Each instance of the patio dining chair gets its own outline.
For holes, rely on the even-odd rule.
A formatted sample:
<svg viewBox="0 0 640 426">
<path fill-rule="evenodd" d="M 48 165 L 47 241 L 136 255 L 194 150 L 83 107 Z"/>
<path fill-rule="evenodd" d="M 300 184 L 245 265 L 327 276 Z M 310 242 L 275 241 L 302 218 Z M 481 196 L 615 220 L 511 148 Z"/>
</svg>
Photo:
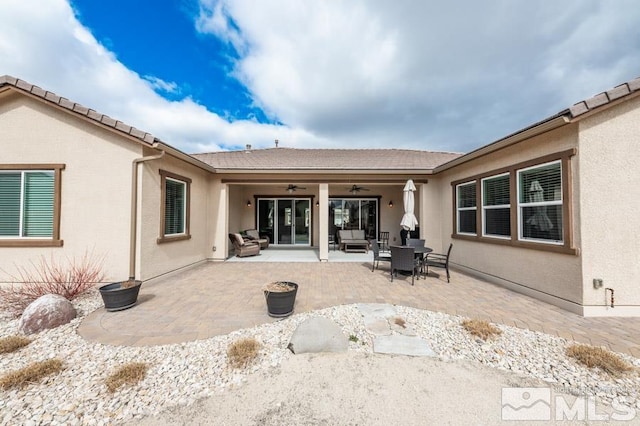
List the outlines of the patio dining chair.
<svg viewBox="0 0 640 426">
<path fill-rule="evenodd" d="M 391 262 L 391 255 L 388 253 L 381 253 L 378 243 L 375 239 L 370 240 L 371 248 L 373 253 L 372 272 L 379 266 L 379 262 L 382 261 Z"/>
<path fill-rule="evenodd" d="M 433 267 L 442 268 L 446 270 L 447 280 L 448 284 L 450 282 L 449 263 L 449 259 L 453 244 L 451 243 L 448 249 L 446 254 L 434 253 L 428 253 L 425 258 L 424 263 L 426 267 L 426 276 L 429 272 L 429 267 Z"/>
<path fill-rule="evenodd" d="M 380 251 L 387 252 L 389 251 L 389 244 L 390 232 L 388 231 L 380 231 L 379 233 Z"/>
<path fill-rule="evenodd" d="M 391 281 L 393 282 L 394 273 L 397 277 L 397 271 L 410 271 L 412 275 L 412 285 L 414 285 L 414 280 L 417 275 L 419 280 L 419 273 L 421 264 L 419 259 L 415 259 L 415 254 L 414 247 L 398 246 L 391 246 Z"/>
<path fill-rule="evenodd" d="M 408 246 L 415 247 L 421 247 L 425 246 L 425 239 L 418 239 L 408 238 L 407 241 L 406 245 Z"/>
</svg>

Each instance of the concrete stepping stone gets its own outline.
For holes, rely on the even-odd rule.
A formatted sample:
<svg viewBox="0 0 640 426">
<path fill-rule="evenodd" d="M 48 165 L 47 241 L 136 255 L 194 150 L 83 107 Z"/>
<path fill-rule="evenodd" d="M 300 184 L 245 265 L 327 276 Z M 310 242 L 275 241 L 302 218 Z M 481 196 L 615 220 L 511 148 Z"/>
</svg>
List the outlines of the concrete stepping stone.
<svg viewBox="0 0 640 426">
<path fill-rule="evenodd" d="M 435 353 L 430 347 L 427 342 L 417 337 L 406 336 L 402 335 L 392 335 L 390 336 L 382 336 L 374 338 L 373 343 L 373 349 L 374 353 L 387 354 L 395 354 L 399 355 L 418 356 L 437 357 Z"/>
<path fill-rule="evenodd" d="M 357 306 L 359 310 L 365 318 L 369 318 L 373 317 L 378 318 L 386 318 L 392 316 L 397 315 L 396 309 L 393 305 L 387 304 L 358 304 Z"/>
<path fill-rule="evenodd" d="M 339 326 L 328 318 L 316 316 L 317 317 L 311 317 L 299 324 L 292 336 L 288 347 L 294 354 L 326 352 L 345 352 L 348 348 L 348 339 L 344 334 Z"/>
</svg>

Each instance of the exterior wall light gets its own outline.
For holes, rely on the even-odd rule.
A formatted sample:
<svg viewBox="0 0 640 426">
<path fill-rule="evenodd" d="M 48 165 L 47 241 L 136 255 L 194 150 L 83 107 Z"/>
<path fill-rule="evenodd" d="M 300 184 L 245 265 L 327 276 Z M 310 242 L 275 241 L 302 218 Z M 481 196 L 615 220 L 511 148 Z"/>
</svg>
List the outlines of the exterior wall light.
<svg viewBox="0 0 640 426">
<path fill-rule="evenodd" d="M 389 208 L 392 208 L 393 206 L 393 201 L 389 201 L 389 205 L 388 203 Z"/>
<path fill-rule="evenodd" d="M 249 200 L 247 200 L 246 206 L 249 207 L 253 206 L 252 205 L 251 201 Z"/>
</svg>

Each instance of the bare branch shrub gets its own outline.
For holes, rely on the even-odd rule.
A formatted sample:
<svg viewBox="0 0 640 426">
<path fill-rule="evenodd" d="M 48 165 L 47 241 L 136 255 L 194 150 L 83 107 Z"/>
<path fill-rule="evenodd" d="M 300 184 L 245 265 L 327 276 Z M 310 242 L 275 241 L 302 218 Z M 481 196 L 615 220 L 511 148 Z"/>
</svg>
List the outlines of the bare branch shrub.
<svg viewBox="0 0 640 426">
<path fill-rule="evenodd" d="M 46 294 L 58 294 L 69 300 L 73 300 L 78 296 L 104 280 L 105 275 L 103 269 L 104 257 L 85 252 L 81 258 L 66 258 L 66 262 L 57 261 L 52 255 L 49 259 L 42 255 L 37 262 L 31 262 L 30 266 L 17 266 L 17 275 L 10 275 L 11 285 L 4 288 L 0 287 L 0 306 L 14 316 L 18 317 L 31 302 Z"/>
</svg>

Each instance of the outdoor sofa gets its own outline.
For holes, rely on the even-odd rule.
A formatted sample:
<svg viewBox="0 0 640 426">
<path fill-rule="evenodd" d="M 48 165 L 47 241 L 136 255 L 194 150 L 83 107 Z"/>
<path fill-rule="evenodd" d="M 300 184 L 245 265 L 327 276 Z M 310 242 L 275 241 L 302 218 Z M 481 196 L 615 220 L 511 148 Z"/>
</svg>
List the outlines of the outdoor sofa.
<svg viewBox="0 0 640 426">
<path fill-rule="evenodd" d="M 369 245 L 369 241 L 366 239 L 364 230 L 338 230 L 338 237 L 339 249 L 347 252 L 357 250 L 363 250 L 368 253 Z"/>
</svg>

